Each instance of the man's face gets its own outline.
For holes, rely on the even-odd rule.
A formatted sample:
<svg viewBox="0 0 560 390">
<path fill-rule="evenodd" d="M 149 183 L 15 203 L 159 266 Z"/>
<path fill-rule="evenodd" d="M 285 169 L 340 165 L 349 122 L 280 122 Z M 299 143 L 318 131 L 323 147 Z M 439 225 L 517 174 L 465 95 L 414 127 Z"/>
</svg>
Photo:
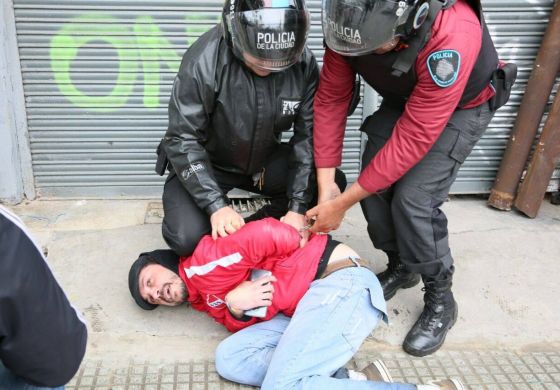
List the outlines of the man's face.
<svg viewBox="0 0 560 390">
<path fill-rule="evenodd" d="M 254 73 L 261 77 L 265 77 L 269 75 L 270 75 L 271 71 L 262 68 L 257 65 L 263 61 L 260 61 L 254 57 L 247 53 L 243 53 L 243 57 L 244 57 L 246 61 L 245 62 L 246 66 Z"/>
<path fill-rule="evenodd" d="M 187 296 L 186 288 L 183 282 L 177 274 L 159 264 L 149 264 L 142 269 L 139 275 L 139 291 L 143 299 L 152 304 L 171 306 L 175 306 L 181 304 L 186 300 Z"/>
</svg>

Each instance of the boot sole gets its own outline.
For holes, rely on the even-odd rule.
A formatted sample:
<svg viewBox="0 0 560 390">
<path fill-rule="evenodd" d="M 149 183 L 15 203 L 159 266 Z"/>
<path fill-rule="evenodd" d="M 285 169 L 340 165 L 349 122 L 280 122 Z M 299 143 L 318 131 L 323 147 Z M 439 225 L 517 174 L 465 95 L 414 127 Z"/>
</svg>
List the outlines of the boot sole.
<svg viewBox="0 0 560 390">
<path fill-rule="evenodd" d="M 384 296 L 385 301 L 388 301 L 394 297 L 399 289 L 406 289 L 411 288 L 419 284 L 421 279 L 419 276 L 418 278 L 407 283 L 393 290 L 388 294 Z"/>
<path fill-rule="evenodd" d="M 446 337 L 448 331 L 451 330 L 456 322 L 458 315 L 458 307 L 456 302 L 455 307 L 454 313 L 453 320 L 441 342 L 435 346 L 429 349 L 425 350 L 417 350 L 410 347 L 405 343 L 403 343 L 403 350 L 409 354 L 416 357 L 423 357 L 434 353 L 444 344 Z"/>
</svg>

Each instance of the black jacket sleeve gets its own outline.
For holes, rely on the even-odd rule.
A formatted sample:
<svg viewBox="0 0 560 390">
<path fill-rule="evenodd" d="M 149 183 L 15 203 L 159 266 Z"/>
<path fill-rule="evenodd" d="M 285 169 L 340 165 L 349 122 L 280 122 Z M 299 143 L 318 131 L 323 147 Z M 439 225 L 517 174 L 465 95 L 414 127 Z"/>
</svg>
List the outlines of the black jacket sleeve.
<svg viewBox="0 0 560 390">
<path fill-rule="evenodd" d="M 293 151 L 289 163 L 289 170 L 287 195 L 290 200 L 289 206 L 289 210 L 302 214 L 306 212 L 313 195 L 314 187 L 314 181 L 313 144 L 312 140 L 313 128 L 313 100 L 317 88 L 319 77 L 318 67 L 315 58 L 309 49 L 306 47 L 303 57 L 306 64 L 306 87 L 294 125 L 294 134 L 290 141 Z"/>
<path fill-rule="evenodd" d="M 209 215 L 228 204 L 227 198 L 218 185 L 213 173 L 209 157 L 203 145 L 207 137 L 206 133 L 214 105 L 214 85 L 216 61 L 214 47 L 208 47 L 215 30 L 204 35 L 185 53 L 178 73 L 175 79 L 168 109 L 169 123 L 167 131 L 162 144 L 169 160 L 180 181 L 199 207 Z"/>
<path fill-rule="evenodd" d="M 5 367 L 13 373 L 32 385 L 38 386 L 57 387 L 65 384 L 76 374 L 86 349 L 87 333 L 86 326 L 70 303 L 51 272 L 42 253 L 29 236 L 18 218 L 0 205 L 0 359 Z"/>
</svg>

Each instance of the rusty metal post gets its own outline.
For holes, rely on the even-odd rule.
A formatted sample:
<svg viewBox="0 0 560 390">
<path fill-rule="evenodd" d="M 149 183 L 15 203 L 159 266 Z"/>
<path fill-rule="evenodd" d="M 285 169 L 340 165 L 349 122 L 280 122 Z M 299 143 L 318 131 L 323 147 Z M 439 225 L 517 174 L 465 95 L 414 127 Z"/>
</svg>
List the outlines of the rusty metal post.
<svg viewBox="0 0 560 390">
<path fill-rule="evenodd" d="M 560 91 L 558 91 L 535 150 L 528 167 L 527 174 L 520 186 L 518 194 L 514 204 L 517 209 L 531 218 L 535 218 L 543 200 L 549 183 L 557 162 L 560 157 Z"/>
<path fill-rule="evenodd" d="M 516 191 L 534 140 L 560 65 L 560 0 L 557 0 L 552 11 L 547 29 L 537 56 L 518 114 L 513 130 L 511 135 L 495 182 L 488 201 L 490 206 L 503 210 L 510 210 L 515 197 Z"/>
</svg>

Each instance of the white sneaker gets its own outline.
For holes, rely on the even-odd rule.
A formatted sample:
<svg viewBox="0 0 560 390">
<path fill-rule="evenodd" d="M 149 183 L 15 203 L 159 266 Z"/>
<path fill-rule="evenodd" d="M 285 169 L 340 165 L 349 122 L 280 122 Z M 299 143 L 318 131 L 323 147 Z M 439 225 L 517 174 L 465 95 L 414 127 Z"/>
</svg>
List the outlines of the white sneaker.
<svg viewBox="0 0 560 390">
<path fill-rule="evenodd" d="M 430 381 L 426 384 L 422 385 L 417 385 L 417 390 L 466 390 L 466 388 L 460 380 L 456 378 L 447 378 L 449 379 L 434 380 Z"/>
<path fill-rule="evenodd" d="M 381 382 L 394 382 L 390 374 L 388 369 L 385 365 L 381 360 L 375 360 L 359 372 L 364 373 L 368 380 L 372 381 Z"/>
</svg>

